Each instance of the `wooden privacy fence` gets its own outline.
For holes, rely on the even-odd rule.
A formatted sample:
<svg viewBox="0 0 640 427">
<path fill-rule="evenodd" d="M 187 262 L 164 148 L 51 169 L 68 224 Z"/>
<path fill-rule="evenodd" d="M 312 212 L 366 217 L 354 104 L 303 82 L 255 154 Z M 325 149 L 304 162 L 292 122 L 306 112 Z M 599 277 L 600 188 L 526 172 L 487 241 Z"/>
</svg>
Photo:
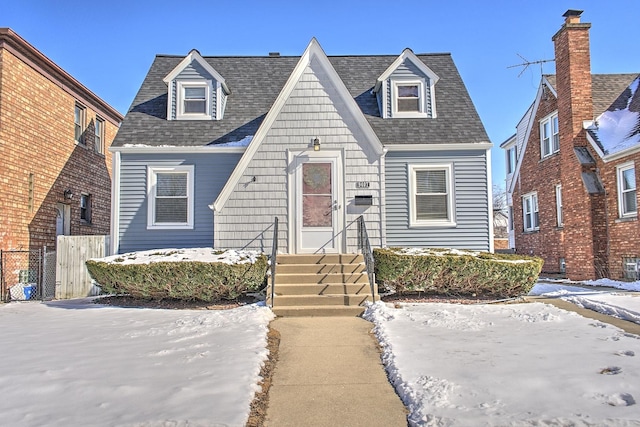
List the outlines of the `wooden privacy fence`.
<svg viewBox="0 0 640 427">
<path fill-rule="evenodd" d="M 100 290 L 93 282 L 89 275 L 85 265 L 86 260 L 93 258 L 100 258 L 109 255 L 109 236 L 99 235 L 91 235 L 87 236 L 58 236 L 57 240 L 56 291 L 55 295 L 56 299 L 65 299 L 99 295 Z"/>
</svg>

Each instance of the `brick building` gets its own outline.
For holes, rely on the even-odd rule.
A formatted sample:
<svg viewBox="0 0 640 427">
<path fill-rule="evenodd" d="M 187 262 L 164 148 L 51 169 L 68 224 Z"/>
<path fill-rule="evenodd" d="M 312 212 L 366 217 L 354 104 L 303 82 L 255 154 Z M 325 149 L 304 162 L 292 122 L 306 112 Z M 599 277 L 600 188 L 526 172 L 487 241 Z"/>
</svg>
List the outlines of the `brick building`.
<svg viewBox="0 0 640 427">
<path fill-rule="evenodd" d="M 110 234 L 111 156 L 108 150 L 122 120 L 122 115 L 10 29 L 0 27 L 0 250 L 40 248 L 44 245 L 54 248 L 57 235 Z"/>
<path fill-rule="evenodd" d="M 636 278 L 640 257 L 640 227 L 638 223 L 635 163 L 640 161 L 640 94 L 636 95 L 638 74 L 591 74 L 589 36 L 591 24 L 579 22 L 582 11 L 570 10 L 564 14 L 565 23 L 554 36 L 556 75 L 543 75 L 535 100 L 516 128 L 516 134 L 500 145 L 506 150 L 508 203 L 510 207 L 510 244 L 520 253 L 537 255 L 544 259 L 543 273 L 563 273 L 571 279 L 580 280 L 606 277 L 615 278 Z"/>
</svg>

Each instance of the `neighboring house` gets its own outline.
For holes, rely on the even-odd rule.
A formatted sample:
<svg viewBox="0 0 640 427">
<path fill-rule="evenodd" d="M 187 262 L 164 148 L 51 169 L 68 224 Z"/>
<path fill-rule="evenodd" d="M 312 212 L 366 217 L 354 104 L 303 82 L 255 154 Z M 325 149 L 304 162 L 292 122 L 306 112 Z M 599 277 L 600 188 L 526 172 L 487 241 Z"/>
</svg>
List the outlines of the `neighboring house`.
<svg viewBox="0 0 640 427">
<path fill-rule="evenodd" d="M 492 250 L 492 238 L 489 154 L 491 143 L 449 53 L 416 55 L 408 48 L 398 56 L 327 56 L 314 38 L 301 57 L 285 57 L 275 53 L 262 57 L 204 57 L 194 49 L 186 56 L 157 56 L 120 128 L 111 150 L 114 154 L 113 251 L 118 253 L 164 247 L 248 248 L 271 251 L 274 217 L 279 217 L 279 249 L 281 253 L 349 253 L 358 251 L 356 219 L 363 214 L 373 246 L 428 246 Z"/>
<path fill-rule="evenodd" d="M 589 34 L 590 24 L 580 22 L 581 11 L 569 10 L 564 15 L 566 21 L 554 37 L 556 74 L 543 76 L 534 102 L 516 128 L 516 134 L 501 145 L 507 152 L 507 189 L 512 211 L 512 237 L 517 252 L 540 256 L 545 260 L 543 272 L 560 273 L 577 280 L 601 278 L 636 278 L 640 251 L 640 229 L 637 216 L 637 184 L 635 165 L 640 159 L 640 97 L 637 93 L 638 74 L 590 74 Z"/>
<path fill-rule="evenodd" d="M 9 28 L 0 28 L 0 180 L 0 250 L 55 247 L 57 235 L 108 234 L 110 229 L 111 169 L 112 155 L 108 150 L 123 116 Z"/>
<path fill-rule="evenodd" d="M 504 210 L 494 209 L 493 212 L 494 245 L 494 250 L 505 250 L 509 249 L 508 230 L 508 214 Z"/>
</svg>

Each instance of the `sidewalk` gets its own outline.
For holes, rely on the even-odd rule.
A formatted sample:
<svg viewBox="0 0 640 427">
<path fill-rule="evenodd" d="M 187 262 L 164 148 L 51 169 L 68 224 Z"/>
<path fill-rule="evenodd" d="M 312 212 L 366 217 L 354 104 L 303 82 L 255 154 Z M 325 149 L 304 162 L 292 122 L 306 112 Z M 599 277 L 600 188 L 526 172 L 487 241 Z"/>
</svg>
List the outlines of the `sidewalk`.
<svg viewBox="0 0 640 427">
<path fill-rule="evenodd" d="M 381 426 L 390 427 L 407 425 L 405 408 L 386 377 L 374 337 L 369 334 L 374 325 L 364 319 L 355 317 L 282 317 L 273 321 L 270 326 L 279 331 L 281 335 L 278 361 L 273 375 L 265 424 L 266 427 L 307 426 L 313 427 L 356 426 Z"/>
</svg>

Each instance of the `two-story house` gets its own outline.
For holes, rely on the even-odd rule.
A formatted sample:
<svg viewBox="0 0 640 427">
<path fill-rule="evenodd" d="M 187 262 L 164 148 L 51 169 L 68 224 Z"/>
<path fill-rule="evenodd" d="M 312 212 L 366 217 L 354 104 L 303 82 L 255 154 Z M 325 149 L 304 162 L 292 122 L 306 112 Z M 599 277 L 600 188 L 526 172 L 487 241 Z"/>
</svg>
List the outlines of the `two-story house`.
<svg viewBox="0 0 640 427">
<path fill-rule="evenodd" d="M 9 28 L 0 28 L 0 250 L 27 250 L 47 246 L 54 249 L 57 235 L 109 234 L 111 205 L 111 154 L 108 150 L 122 120 L 122 115 Z"/>
<path fill-rule="evenodd" d="M 156 56 L 111 148 L 114 153 L 113 248 L 116 253 L 164 247 L 197 247 L 271 249 L 275 216 L 280 219 L 279 248 L 280 253 L 352 253 L 358 251 L 357 218 L 363 215 L 373 246 L 429 246 L 492 250 L 490 151 L 491 144 L 450 54 L 415 54 L 407 48 L 398 56 L 327 56 L 314 38 L 301 56 L 204 57 L 195 49 L 185 56 Z"/>
<path fill-rule="evenodd" d="M 510 240 L 518 253 L 539 255 L 545 261 L 543 271 L 549 273 L 561 273 L 572 279 L 579 280 L 607 277 L 614 278 L 636 278 L 638 261 L 640 257 L 640 228 L 638 224 L 635 164 L 640 161 L 639 112 L 640 100 L 636 97 L 638 74 L 591 74 L 589 36 L 590 23 L 580 23 L 581 11 L 569 10 L 564 15 L 565 23 L 554 36 L 556 74 L 542 76 L 535 100 L 516 127 L 516 134 L 500 145 L 506 150 L 507 170 L 507 188 L 511 210 Z"/>
</svg>

